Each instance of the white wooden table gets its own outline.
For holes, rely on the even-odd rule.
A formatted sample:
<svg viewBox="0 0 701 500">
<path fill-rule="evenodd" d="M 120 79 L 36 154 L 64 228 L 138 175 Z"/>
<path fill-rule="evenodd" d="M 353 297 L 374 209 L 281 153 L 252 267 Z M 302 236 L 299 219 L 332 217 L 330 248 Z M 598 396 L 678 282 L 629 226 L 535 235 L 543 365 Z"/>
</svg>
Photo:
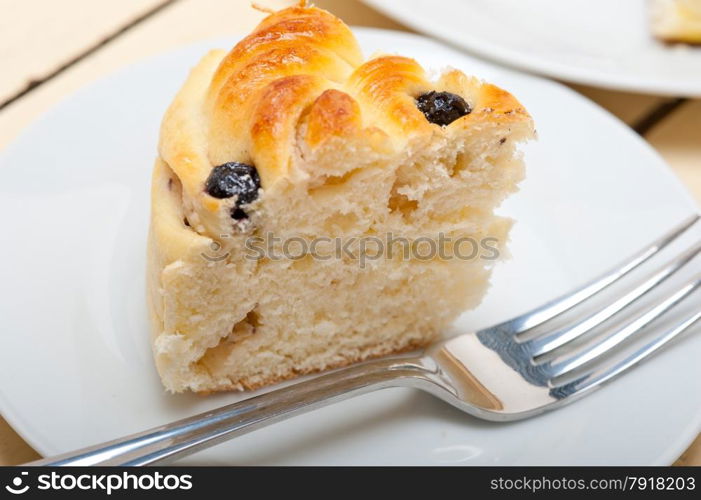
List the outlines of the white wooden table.
<svg viewBox="0 0 701 500">
<path fill-rule="evenodd" d="M 0 148 L 5 147 L 30 123 L 54 104 L 80 87 L 126 64 L 180 45 L 203 39 L 248 32 L 264 15 L 250 8 L 249 0 L 72 0 L 56 2 L 44 0 L 0 0 L 0 64 L 3 69 L 0 81 Z M 701 202 L 701 100 L 680 100 L 597 89 L 573 84 L 574 89 L 594 100 L 640 132 L 659 151 L 697 199 Z M 355 0 L 315 0 L 315 5 L 332 11 L 350 24 L 403 30 L 407 29 Z M 39 457 L 0 416 L 0 465 L 18 464 Z M 701 436 L 676 463 L 680 465 L 701 465 Z M 286 0 L 258 0 L 262 4 L 273 7 L 286 5 Z"/>
</svg>

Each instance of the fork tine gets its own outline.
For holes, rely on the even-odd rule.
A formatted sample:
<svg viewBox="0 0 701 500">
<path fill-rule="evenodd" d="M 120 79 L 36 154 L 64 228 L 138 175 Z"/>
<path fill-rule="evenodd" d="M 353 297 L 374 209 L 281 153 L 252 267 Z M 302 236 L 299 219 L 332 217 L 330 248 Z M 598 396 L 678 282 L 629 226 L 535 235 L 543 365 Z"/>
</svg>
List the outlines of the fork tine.
<svg viewBox="0 0 701 500">
<path fill-rule="evenodd" d="M 669 329 L 660 334 L 640 348 L 631 350 L 623 359 L 614 360 L 599 367 L 574 381 L 559 386 L 555 385 L 550 394 L 559 399 L 565 398 L 575 394 L 580 395 L 613 379 L 654 353 L 666 344 L 692 327 L 701 319 L 701 309 L 676 326 Z"/>
<path fill-rule="evenodd" d="M 526 342 L 530 351 L 534 357 L 541 356 L 565 344 L 596 327 L 648 293 L 648 292 L 680 270 L 701 252 L 701 243 L 698 243 L 682 255 L 671 260 L 642 283 L 603 309 L 587 316 L 582 319 L 555 332 Z M 540 364 L 536 357 L 535 364 Z"/>
<path fill-rule="evenodd" d="M 640 314 L 612 333 L 585 346 L 566 353 L 548 363 L 547 370 L 551 377 L 561 376 L 595 359 L 613 348 L 641 330 L 676 305 L 701 286 L 701 275 L 698 275 L 691 281 L 669 295 L 650 309 Z"/>
<path fill-rule="evenodd" d="M 678 225 L 666 234 L 652 243 L 622 264 L 576 290 L 551 301 L 542 306 L 522 315 L 487 329 L 483 332 L 494 330 L 520 335 L 568 310 L 607 287 L 655 255 L 679 237 L 699 220 L 700 215 L 693 215 Z"/>
</svg>

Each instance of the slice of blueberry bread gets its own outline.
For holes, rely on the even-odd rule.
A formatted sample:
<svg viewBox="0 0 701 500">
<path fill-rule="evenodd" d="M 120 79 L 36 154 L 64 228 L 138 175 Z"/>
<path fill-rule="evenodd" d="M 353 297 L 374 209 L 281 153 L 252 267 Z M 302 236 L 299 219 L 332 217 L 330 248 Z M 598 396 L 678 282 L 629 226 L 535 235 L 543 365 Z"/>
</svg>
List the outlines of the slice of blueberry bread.
<svg viewBox="0 0 701 500">
<path fill-rule="evenodd" d="M 190 390 L 201 392 L 255 388 L 298 375 L 337 367 L 373 357 L 414 349 L 428 344 L 463 311 L 477 305 L 486 291 L 491 264 L 501 252 L 511 223 L 493 212 L 523 177 L 523 165 L 517 144 L 534 136 L 533 121 L 518 101 L 506 91 L 452 69 L 431 81 L 417 61 L 396 55 L 378 56 L 365 61 L 350 29 L 328 12 L 303 5 L 273 13 L 230 51 L 212 51 L 195 67 L 165 115 L 153 178 L 148 270 L 148 290 L 156 365 L 166 388 L 175 392 Z"/>
</svg>

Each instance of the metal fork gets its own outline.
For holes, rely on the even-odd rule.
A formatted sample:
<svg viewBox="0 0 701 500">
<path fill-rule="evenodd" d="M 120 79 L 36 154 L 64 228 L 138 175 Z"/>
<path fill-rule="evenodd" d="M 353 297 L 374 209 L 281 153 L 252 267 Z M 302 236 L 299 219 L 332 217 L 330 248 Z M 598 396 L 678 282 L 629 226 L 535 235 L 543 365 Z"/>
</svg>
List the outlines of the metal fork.
<svg viewBox="0 0 701 500">
<path fill-rule="evenodd" d="M 673 326 L 658 331 L 642 346 L 630 346 L 625 343 L 695 291 L 701 283 L 700 274 L 641 310 L 631 312 L 633 304 L 675 274 L 701 252 L 701 243 L 674 257 L 643 280 L 636 283 L 602 309 L 577 313 L 593 297 L 657 254 L 684 233 L 700 219 L 693 216 L 619 266 L 577 290 L 516 318 L 477 332 L 464 334 L 439 342 L 418 355 L 387 358 L 356 365 L 244 400 L 215 410 L 126 437 L 70 453 L 33 462 L 28 465 L 145 465 L 168 462 L 287 418 L 355 396 L 388 387 L 407 386 L 421 389 L 476 417 L 493 421 L 510 421 L 528 418 L 576 400 L 618 376 L 687 330 L 701 318 L 701 310 L 676 320 Z M 594 328 L 619 317 L 619 325 L 587 339 Z M 565 320 L 566 326 L 545 329 L 550 320 Z M 612 360 L 609 355 L 616 345 L 621 350 Z"/>
</svg>

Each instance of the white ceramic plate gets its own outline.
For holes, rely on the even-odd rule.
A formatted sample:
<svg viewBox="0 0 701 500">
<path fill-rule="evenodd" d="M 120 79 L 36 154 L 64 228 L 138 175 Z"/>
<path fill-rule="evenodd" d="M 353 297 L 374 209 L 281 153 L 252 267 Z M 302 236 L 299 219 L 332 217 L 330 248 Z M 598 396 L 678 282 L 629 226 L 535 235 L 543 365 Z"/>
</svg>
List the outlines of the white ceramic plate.
<svg viewBox="0 0 701 500">
<path fill-rule="evenodd" d="M 233 45 L 232 39 L 188 47 L 125 69 L 79 91 L 41 118 L 0 157 L 0 202 L 2 249 L 0 264 L 0 409 L 7 420 L 42 454 L 56 454 L 191 415 L 248 396 L 223 393 L 209 397 L 164 394 L 151 361 L 144 296 L 145 241 L 148 221 L 150 176 L 161 115 L 190 68 L 209 47 Z M 675 345 L 605 389 L 563 410 L 527 421 L 500 425 L 478 421 L 423 393 L 392 388 L 355 399 L 252 433 L 184 460 L 188 464 L 662 464 L 672 462 L 701 430 L 701 334 Z M 511 89 L 535 116 L 541 140 L 528 148 L 529 178 L 502 211 L 520 219 L 513 234 L 513 259 L 497 268 L 492 291 L 479 310 L 462 316 L 458 328 L 479 328 L 526 310 L 607 268 L 697 209 L 657 155 L 638 137 L 604 111 L 561 85 L 491 66 L 420 37 L 383 31 L 357 30 L 366 53 L 397 46 L 430 68 L 451 64 Z"/>
<path fill-rule="evenodd" d="M 382 12 L 417 30 L 445 40 L 484 57 L 515 67 L 569 81 L 616 89 L 658 94 L 701 97 L 701 47 L 667 46 L 654 39 L 649 30 L 646 0 L 376 0 L 363 0 Z"/>
</svg>

